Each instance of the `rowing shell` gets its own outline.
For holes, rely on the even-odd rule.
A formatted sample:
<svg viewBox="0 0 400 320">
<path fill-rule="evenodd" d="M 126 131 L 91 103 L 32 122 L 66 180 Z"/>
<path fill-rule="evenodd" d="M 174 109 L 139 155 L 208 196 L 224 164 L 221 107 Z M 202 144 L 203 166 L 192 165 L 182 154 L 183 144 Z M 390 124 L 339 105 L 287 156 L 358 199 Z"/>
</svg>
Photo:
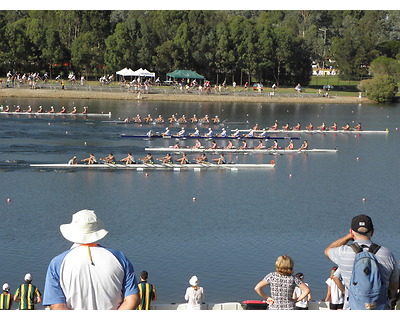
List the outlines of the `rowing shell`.
<svg viewBox="0 0 400 320">
<path fill-rule="evenodd" d="M 264 137 L 258 136 L 254 137 L 238 136 L 210 136 L 212 137 L 206 136 L 181 136 L 177 135 L 165 136 L 157 134 L 149 136 L 145 135 L 135 135 L 121 134 L 120 137 L 125 138 L 130 138 L 151 139 L 155 138 L 172 139 L 170 138 L 177 139 L 301 139 L 298 137 L 272 137 L 268 136 Z"/>
<path fill-rule="evenodd" d="M 275 164 L 274 163 L 266 164 L 222 164 L 206 163 L 204 164 L 138 164 L 91 164 L 93 165 L 85 164 L 77 164 L 73 165 L 67 164 L 30 164 L 31 167 L 52 168 L 57 168 L 70 169 L 74 168 L 97 169 L 132 169 L 136 170 L 141 171 L 145 169 L 154 169 L 173 170 L 177 171 L 184 170 L 219 169 L 229 169 L 233 170 L 244 169 L 265 169 L 274 168 Z"/>
<path fill-rule="evenodd" d="M 145 148 L 146 151 L 153 152 L 158 152 L 181 153 L 207 153 L 205 152 L 212 153 L 267 153 L 271 154 L 282 153 L 312 153 L 317 152 L 334 153 L 338 151 L 338 149 L 306 149 L 302 150 L 296 149 L 292 149 L 288 150 L 284 149 L 256 149 L 252 148 L 240 149 L 229 149 L 219 148 L 215 149 L 205 148 L 176 148 L 170 147 L 168 148 Z"/>
<path fill-rule="evenodd" d="M 389 130 L 387 129 L 385 130 L 264 130 L 254 130 L 255 133 L 263 133 L 261 132 L 270 133 L 309 133 L 307 134 L 320 133 L 324 134 L 327 133 L 342 133 L 353 134 L 351 133 L 358 134 L 388 134 Z M 238 130 L 238 132 L 245 133 L 247 133 L 251 131 L 250 129 L 241 129 L 243 130 Z M 231 130 L 233 132 L 237 130 Z"/>
<path fill-rule="evenodd" d="M 59 113 L 53 112 L 55 113 L 45 112 L 0 112 L 0 115 L 25 115 L 44 116 L 83 116 L 98 117 L 102 116 L 111 117 L 111 112 L 107 113 L 85 113 L 87 114 L 81 113 L 63 113 L 57 112 Z"/>
</svg>

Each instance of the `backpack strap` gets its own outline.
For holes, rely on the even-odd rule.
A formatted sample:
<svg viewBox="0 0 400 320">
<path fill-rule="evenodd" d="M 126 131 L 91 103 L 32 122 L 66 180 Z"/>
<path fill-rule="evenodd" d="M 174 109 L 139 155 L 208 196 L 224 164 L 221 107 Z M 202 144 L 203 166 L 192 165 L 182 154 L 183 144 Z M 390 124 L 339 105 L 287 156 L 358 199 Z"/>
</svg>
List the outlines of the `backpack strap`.
<svg viewBox="0 0 400 320">
<path fill-rule="evenodd" d="M 363 249 L 357 242 L 353 242 L 353 243 L 349 245 L 353 250 L 356 254 L 362 251 L 363 251 Z M 368 252 L 373 253 L 371 254 L 376 254 L 376 253 L 381 247 L 381 246 L 374 243 L 372 243 L 369 248 Z"/>
<path fill-rule="evenodd" d="M 353 242 L 353 243 L 349 245 L 353 250 L 356 254 L 362 251 L 363 251 L 363 250 L 359 244 L 355 242 Z"/>
<path fill-rule="evenodd" d="M 372 254 L 376 254 L 376 253 L 381 247 L 381 246 L 374 243 L 372 243 L 369 248 L 369 252 L 374 253 Z"/>
</svg>

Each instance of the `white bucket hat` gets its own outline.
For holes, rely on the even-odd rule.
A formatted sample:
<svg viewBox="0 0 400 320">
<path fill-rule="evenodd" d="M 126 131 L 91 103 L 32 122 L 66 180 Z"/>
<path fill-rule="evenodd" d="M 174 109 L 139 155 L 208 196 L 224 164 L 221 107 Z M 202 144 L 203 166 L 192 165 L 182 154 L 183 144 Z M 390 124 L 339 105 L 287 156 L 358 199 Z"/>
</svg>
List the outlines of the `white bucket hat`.
<svg viewBox="0 0 400 320">
<path fill-rule="evenodd" d="M 96 215 L 94 211 L 85 209 L 77 212 L 72 216 L 72 222 L 69 224 L 64 224 L 60 226 L 60 230 L 63 236 L 68 240 L 75 243 L 84 244 L 93 243 L 103 238 L 107 235 L 108 231 L 103 228 L 102 223 L 98 220 Z"/>
<path fill-rule="evenodd" d="M 195 286 L 198 285 L 198 280 L 197 276 L 192 276 L 189 281 L 189 282 L 191 286 Z"/>
<path fill-rule="evenodd" d="M 27 281 L 32 281 L 33 277 L 32 279 L 32 274 L 28 273 L 24 276 L 24 280 Z"/>
</svg>

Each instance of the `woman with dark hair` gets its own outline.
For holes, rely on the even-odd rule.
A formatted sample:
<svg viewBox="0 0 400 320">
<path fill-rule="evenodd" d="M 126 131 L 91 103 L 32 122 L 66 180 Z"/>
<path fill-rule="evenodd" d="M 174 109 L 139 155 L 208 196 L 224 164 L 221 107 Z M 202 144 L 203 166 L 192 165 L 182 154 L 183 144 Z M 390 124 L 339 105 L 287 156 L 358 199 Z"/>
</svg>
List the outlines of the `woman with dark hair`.
<svg viewBox="0 0 400 320">
<path fill-rule="evenodd" d="M 308 286 L 297 277 L 296 278 L 293 274 L 294 261 L 288 256 L 284 255 L 278 257 L 275 263 L 276 268 L 275 272 L 269 273 L 256 285 L 255 290 L 269 305 L 269 310 L 295 310 L 295 303 L 302 300 L 309 295 L 311 291 Z M 302 290 L 302 294 L 297 299 L 293 299 L 293 293 L 296 286 Z M 270 284 L 271 289 L 271 296 L 269 296 L 262 290 Z"/>
</svg>

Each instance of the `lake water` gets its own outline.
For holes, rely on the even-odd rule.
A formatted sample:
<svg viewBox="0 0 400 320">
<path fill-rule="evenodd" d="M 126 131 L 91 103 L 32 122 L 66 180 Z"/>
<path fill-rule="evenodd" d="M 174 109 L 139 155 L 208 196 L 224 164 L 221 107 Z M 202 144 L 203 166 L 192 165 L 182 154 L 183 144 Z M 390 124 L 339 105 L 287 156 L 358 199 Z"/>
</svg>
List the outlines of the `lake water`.
<svg viewBox="0 0 400 320">
<path fill-rule="evenodd" d="M 72 214 L 81 209 L 94 209 L 107 226 L 109 234 L 100 244 L 122 250 L 133 263 L 137 274 L 146 269 L 158 291 L 159 303 L 181 303 L 190 277 L 197 274 L 206 294 L 206 302 L 228 302 L 259 298 L 253 289 L 256 283 L 273 270 L 277 255 L 288 254 L 295 260 L 295 272 L 303 272 L 316 301 L 324 298 L 326 293 L 325 281 L 333 264 L 322 253 L 331 242 L 347 233 L 353 216 L 363 213 L 371 216 L 375 224 L 375 241 L 388 247 L 400 258 L 399 212 L 398 199 L 400 184 L 398 165 L 400 137 L 397 128 L 400 123 L 399 105 L 285 104 L 204 103 L 171 103 L 135 101 L 46 100 L 10 98 L 1 100 L 1 105 L 32 105 L 35 110 L 41 105 L 48 111 L 52 104 L 56 109 L 89 106 L 89 112 L 112 112 L 112 118 L 63 118 L 11 116 L 0 115 L 0 228 L 1 236 L 0 283 L 9 282 L 13 292 L 28 271 L 33 273 L 35 284 L 43 291 L 46 270 L 50 259 L 71 246 L 59 233 L 59 224 L 70 222 Z M 173 141 L 145 140 L 121 138 L 120 134 L 145 134 L 150 126 L 120 125 L 104 122 L 138 114 L 144 117 L 149 113 L 167 118 L 173 114 L 190 116 L 219 115 L 228 130 L 249 128 L 244 124 L 232 123 L 247 121 L 252 125 L 271 126 L 277 119 L 280 124 L 301 122 L 304 126 L 310 122 L 342 125 L 362 123 L 365 130 L 390 130 L 389 134 L 304 134 L 294 141 L 297 148 L 305 138 L 312 148 L 339 148 L 337 153 L 324 153 L 281 155 L 231 155 L 229 160 L 241 163 L 265 163 L 275 159 L 276 168 L 266 170 L 159 171 L 111 170 L 40 170 L 29 167 L 29 163 L 66 163 L 74 154 L 81 160 L 93 151 L 98 158 L 111 152 L 120 160 L 130 151 L 138 159 L 146 154 L 144 147 L 170 146 Z M 163 127 L 152 126 L 154 131 L 164 131 Z M 182 146 L 194 144 L 192 140 L 183 142 Z M 215 133 L 223 127 L 212 126 Z M 200 131 L 205 132 L 208 127 L 202 126 Z M 176 133 L 180 127 L 170 127 Z M 289 140 L 279 140 L 282 146 Z"/>
</svg>

